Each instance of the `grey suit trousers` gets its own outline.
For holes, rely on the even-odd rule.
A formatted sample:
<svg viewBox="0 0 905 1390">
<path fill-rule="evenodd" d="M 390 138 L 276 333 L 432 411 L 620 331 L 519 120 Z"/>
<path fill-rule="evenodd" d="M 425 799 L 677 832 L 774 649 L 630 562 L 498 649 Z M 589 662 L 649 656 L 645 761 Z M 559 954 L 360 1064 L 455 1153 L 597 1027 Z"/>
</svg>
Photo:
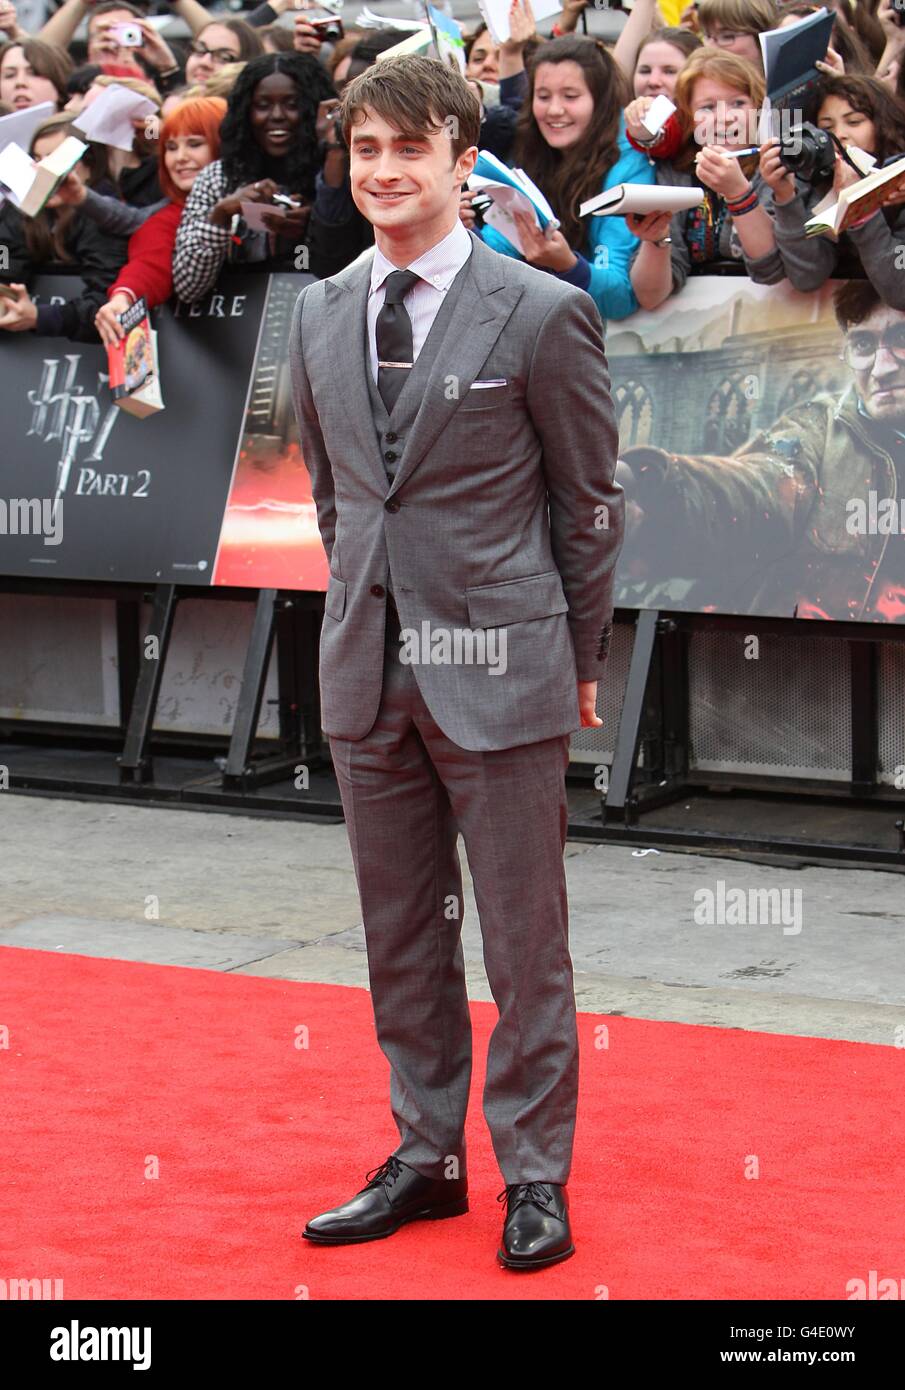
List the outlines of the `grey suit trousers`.
<svg viewBox="0 0 905 1390">
<path fill-rule="evenodd" d="M 486 972 L 499 1013 L 489 1044 L 483 1106 L 504 1183 L 567 1182 L 570 1170 L 578 1086 L 578 1046 L 563 853 L 567 827 L 565 773 L 569 758 L 569 735 L 499 750 L 471 752 L 453 743 L 434 722 L 418 688 L 416 668 L 399 660 L 399 619 L 388 608 L 382 694 L 375 724 L 362 739 L 328 738 L 344 809 L 362 910 L 377 1038 L 391 1068 L 390 1101 L 401 1141 L 395 1155 L 427 1177 L 454 1177 L 467 1171 L 464 1130 L 472 1067 L 472 1042 L 461 939 L 463 900 L 457 834 L 463 836 L 479 914 Z"/>
</svg>

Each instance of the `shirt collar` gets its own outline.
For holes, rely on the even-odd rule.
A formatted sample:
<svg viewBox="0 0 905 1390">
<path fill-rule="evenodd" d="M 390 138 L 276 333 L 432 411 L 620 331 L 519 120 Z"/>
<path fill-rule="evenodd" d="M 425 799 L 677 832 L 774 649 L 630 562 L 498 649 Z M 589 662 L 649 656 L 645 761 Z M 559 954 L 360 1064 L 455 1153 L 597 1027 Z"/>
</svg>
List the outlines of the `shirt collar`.
<svg viewBox="0 0 905 1390">
<path fill-rule="evenodd" d="M 857 413 L 864 420 L 867 427 L 875 433 L 893 436 L 899 442 L 905 442 L 905 432 L 892 425 L 888 425 L 881 421 L 876 421 L 868 413 L 860 397 L 857 397 Z"/>
<path fill-rule="evenodd" d="M 469 233 L 462 222 L 457 218 L 452 230 L 441 240 L 416 259 L 407 267 L 435 288 L 445 292 L 472 252 L 472 241 Z M 371 274 L 370 289 L 371 295 L 382 285 L 389 274 L 399 269 L 382 254 L 376 246 Z"/>
</svg>

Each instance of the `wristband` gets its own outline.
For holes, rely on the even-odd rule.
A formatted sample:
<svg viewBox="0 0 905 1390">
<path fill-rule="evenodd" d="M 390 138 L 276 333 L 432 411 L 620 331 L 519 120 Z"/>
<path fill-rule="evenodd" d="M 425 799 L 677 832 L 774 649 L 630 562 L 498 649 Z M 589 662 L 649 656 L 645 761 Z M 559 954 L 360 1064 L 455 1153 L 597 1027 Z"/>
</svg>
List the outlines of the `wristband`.
<svg viewBox="0 0 905 1390">
<path fill-rule="evenodd" d="M 755 209 L 759 204 L 758 192 L 750 183 L 745 193 L 735 200 L 726 199 L 727 210 L 733 218 L 743 215 Z"/>
</svg>

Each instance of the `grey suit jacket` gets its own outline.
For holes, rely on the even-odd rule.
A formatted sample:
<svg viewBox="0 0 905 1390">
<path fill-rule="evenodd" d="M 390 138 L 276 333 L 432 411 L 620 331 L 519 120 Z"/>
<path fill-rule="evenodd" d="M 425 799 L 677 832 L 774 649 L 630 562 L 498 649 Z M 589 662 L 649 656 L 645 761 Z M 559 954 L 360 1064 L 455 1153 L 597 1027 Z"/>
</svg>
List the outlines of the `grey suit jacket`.
<svg viewBox="0 0 905 1390">
<path fill-rule="evenodd" d="M 504 749 L 569 733 L 580 726 L 576 680 L 594 681 L 603 674 L 612 623 L 614 566 L 623 540 L 624 496 L 614 479 L 618 442 L 600 315 L 591 297 L 557 278 L 490 249 L 475 234 L 462 290 L 441 343 L 430 334 L 411 372 L 421 403 L 405 437 L 392 485 L 388 482 L 369 396 L 366 315 L 371 256 L 302 289 L 295 308 L 289 346 L 294 405 L 330 571 L 320 646 L 322 728 L 329 735 L 358 741 L 373 725 L 381 696 L 387 577 L 390 571 L 402 627 L 421 634 L 469 632 L 497 640 L 496 673 L 490 660 L 433 662 L 423 642 L 413 672 L 430 714 L 453 743 L 470 750 Z M 506 385 L 474 389 L 475 380 L 504 380 Z"/>
</svg>

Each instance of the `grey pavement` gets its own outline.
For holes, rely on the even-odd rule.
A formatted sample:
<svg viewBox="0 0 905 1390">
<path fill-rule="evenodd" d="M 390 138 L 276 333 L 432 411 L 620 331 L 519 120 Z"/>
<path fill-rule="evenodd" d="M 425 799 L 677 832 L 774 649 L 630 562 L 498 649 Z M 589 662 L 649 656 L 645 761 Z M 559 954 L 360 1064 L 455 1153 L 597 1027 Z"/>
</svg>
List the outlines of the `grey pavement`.
<svg viewBox="0 0 905 1390">
<path fill-rule="evenodd" d="M 582 1011 L 780 1033 L 838 1038 L 894 1045 L 905 1024 L 905 884 L 901 875 L 874 870 L 778 867 L 695 855 L 635 852 L 629 847 L 569 842 L 566 855 L 576 999 Z M 0 944 L 368 988 L 367 958 L 346 827 L 208 812 L 56 799 L 3 792 L 0 803 Z M 461 840 L 466 889 L 463 937 L 470 997 L 490 1001 L 477 914 Z"/>
</svg>

